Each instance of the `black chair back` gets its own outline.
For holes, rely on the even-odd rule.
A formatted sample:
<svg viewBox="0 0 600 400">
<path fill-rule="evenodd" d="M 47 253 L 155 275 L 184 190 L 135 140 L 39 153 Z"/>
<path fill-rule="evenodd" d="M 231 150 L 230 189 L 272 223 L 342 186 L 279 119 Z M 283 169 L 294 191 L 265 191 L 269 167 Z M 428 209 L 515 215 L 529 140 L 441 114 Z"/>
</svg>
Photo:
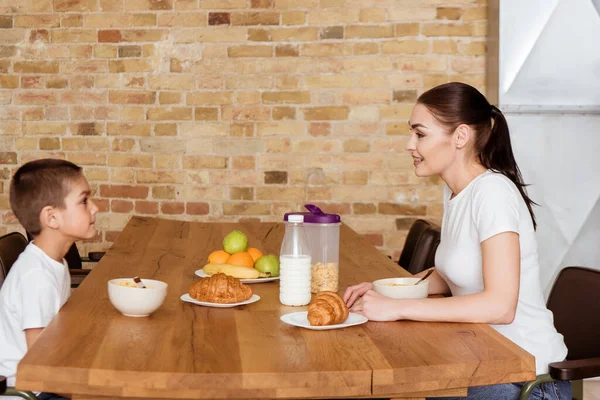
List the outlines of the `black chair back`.
<svg viewBox="0 0 600 400">
<path fill-rule="evenodd" d="M 435 253 L 440 242 L 440 227 L 427 221 L 422 219 L 417 219 L 412 225 L 407 236 L 406 241 L 399 259 L 398 264 L 412 274 L 416 274 L 435 265 Z"/>
<path fill-rule="evenodd" d="M 553 286 L 546 306 L 553 312 L 555 327 L 564 337 L 568 352 L 567 360 L 574 360 L 600 357 L 600 270 L 581 267 L 566 267 L 559 274 Z"/>
<path fill-rule="evenodd" d="M 65 258 L 68 264 L 69 269 L 82 269 L 83 267 L 82 260 L 76 245 L 75 242 L 69 249 L 67 253 L 64 258 Z M 27 238 L 29 241 L 33 241 L 33 236 L 27 231 Z"/>
<path fill-rule="evenodd" d="M 25 249 L 28 243 L 27 239 L 19 232 L 14 232 L 0 237 L 0 285 L 1 287 L 12 266 L 19 256 Z"/>
</svg>

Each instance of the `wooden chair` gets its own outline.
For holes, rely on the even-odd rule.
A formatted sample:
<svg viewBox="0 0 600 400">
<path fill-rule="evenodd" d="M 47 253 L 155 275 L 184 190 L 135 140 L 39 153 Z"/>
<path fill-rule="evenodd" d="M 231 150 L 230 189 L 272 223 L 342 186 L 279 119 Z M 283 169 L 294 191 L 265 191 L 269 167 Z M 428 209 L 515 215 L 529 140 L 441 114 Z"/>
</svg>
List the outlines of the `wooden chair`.
<svg viewBox="0 0 600 400">
<path fill-rule="evenodd" d="M 398 264 L 413 275 L 435 265 L 435 253 L 440 242 L 440 236 L 441 232 L 440 227 L 423 219 L 419 219 L 414 222 L 409 231 L 402 251 L 399 259 Z"/>
<path fill-rule="evenodd" d="M 24 250 L 28 243 L 27 239 L 21 234 L 17 232 L 14 232 L 0 237 L 0 288 L 12 266 L 19 256 Z M 15 396 L 31 400 L 37 400 L 37 397 L 31 392 L 20 391 L 7 386 L 6 377 L 0 375 L 0 396 Z"/>
<path fill-rule="evenodd" d="M 521 391 L 520 400 L 528 399 L 531 392 L 538 384 L 558 380 L 571 380 L 573 384 L 573 399 L 583 400 L 583 389 L 582 380 L 587 378 L 600 377 L 600 296 L 600 271 L 581 267 L 566 267 L 559 274 L 553 286 L 546 306 L 553 312 L 556 329 L 563 335 L 568 349 L 567 361 L 549 363 L 549 374 L 538 376 L 535 381 L 527 383 Z"/>
</svg>

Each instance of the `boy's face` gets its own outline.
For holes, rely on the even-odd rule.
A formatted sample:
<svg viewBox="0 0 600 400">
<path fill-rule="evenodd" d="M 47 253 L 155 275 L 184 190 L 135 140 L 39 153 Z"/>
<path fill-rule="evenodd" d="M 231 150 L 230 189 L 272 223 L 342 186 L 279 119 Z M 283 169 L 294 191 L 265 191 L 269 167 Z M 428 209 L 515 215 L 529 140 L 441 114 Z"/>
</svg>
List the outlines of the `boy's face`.
<svg viewBox="0 0 600 400">
<path fill-rule="evenodd" d="M 60 230 L 63 235 L 73 238 L 76 240 L 83 239 L 90 239 L 94 237 L 96 230 L 94 225 L 98 208 L 95 204 L 89 197 L 91 193 L 89 185 L 85 177 L 82 176 L 70 182 L 70 190 L 64 201 L 64 208 L 59 208 L 60 222 Z"/>
</svg>

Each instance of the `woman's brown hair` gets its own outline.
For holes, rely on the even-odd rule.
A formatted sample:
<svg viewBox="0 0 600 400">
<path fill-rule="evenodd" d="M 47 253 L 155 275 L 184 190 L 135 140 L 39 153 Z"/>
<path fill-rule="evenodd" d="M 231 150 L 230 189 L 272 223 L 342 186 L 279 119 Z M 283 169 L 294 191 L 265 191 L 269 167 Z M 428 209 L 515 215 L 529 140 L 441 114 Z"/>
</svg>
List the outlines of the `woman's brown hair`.
<svg viewBox="0 0 600 400">
<path fill-rule="evenodd" d="M 528 197 L 521 174 L 513 154 L 507 121 L 501 111 L 496 107 L 490 104 L 484 96 L 475 88 L 467 84 L 456 82 L 451 82 L 433 88 L 425 92 L 418 98 L 417 103 L 423 105 L 432 113 L 435 118 L 448 128 L 451 133 L 462 123 L 471 126 L 475 133 L 474 150 L 481 164 L 486 168 L 504 175 L 515 184 L 526 204 L 532 219 L 534 230 L 537 225 L 532 205 L 538 205 Z"/>
</svg>

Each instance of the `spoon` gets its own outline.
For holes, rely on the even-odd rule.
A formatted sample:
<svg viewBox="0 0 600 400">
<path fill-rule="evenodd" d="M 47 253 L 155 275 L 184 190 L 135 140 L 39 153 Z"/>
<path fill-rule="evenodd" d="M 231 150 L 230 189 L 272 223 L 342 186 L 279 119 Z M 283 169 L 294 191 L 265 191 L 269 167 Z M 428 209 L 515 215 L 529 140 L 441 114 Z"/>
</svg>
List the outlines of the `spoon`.
<svg viewBox="0 0 600 400">
<path fill-rule="evenodd" d="M 434 270 L 432 267 L 421 279 L 414 284 L 414 285 L 418 285 L 419 284 L 430 276 L 434 271 Z"/>
<path fill-rule="evenodd" d="M 138 287 L 142 288 L 146 288 L 146 287 L 138 276 L 137 276 L 133 278 L 134 282 L 138 285 Z"/>
</svg>

